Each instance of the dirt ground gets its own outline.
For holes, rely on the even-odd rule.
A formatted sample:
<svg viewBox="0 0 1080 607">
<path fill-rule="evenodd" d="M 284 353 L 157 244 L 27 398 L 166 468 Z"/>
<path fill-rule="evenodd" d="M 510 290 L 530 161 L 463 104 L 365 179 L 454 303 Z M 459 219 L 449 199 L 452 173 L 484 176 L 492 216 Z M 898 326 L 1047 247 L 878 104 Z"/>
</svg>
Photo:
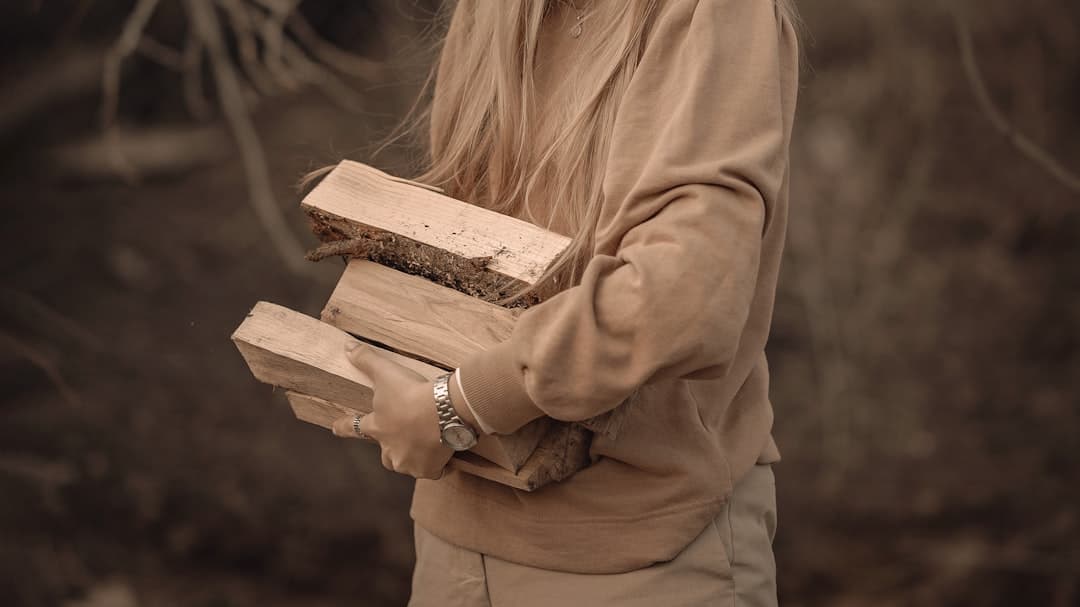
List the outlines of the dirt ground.
<svg viewBox="0 0 1080 607">
<path fill-rule="evenodd" d="M 1051 177 L 995 130 L 966 81 L 950 14 L 937 7 L 868 5 L 824 0 L 804 5 L 806 64 L 794 145 L 791 231 L 770 349 L 777 438 L 785 459 L 777 468 L 781 520 L 776 549 L 785 606 L 1080 605 L 1080 379 L 1080 192 Z M 152 605 L 205 606 L 401 605 L 407 595 L 412 554 L 408 480 L 384 472 L 372 447 L 332 439 L 325 431 L 294 421 L 282 396 L 252 379 L 228 337 L 256 300 L 267 300 L 317 315 L 342 267 L 336 259 L 310 265 L 301 276 L 287 272 L 252 213 L 237 151 L 219 120 L 197 123 L 184 113 L 173 76 L 137 65 L 122 110 L 148 174 L 132 184 L 96 170 L 97 79 L 5 123 L 0 102 L 0 189 L 5 217 L 0 228 L 0 605 Z M 1075 172 L 1080 170 L 1080 11 L 1067 2 L 994 0 L 967 17 L 989 91 L 1013 125 Z M 313 89 L 262 101 L 254 112 L 280 205 L 295 233 L 311 245 L 294 186 L 303 172 L 346 155 L 363 161 L 366 148 L 409 102 L 422 65 L 402 50 L 392 79 L 360 85 L 364 107 L 346 111 Z M 23 6 L 0 9 L 17 64 L 0 72 L 4 103 L 46 55 L 28 39 L 49 15 Z M 378 5 L 376 26 L 416 33 L 417 25 L 391 4 Z M 193 153 L 160 160 L 137 136 L 147 133 Z M 74 32 L 65 44 L 92 44 Z"/>
</svg>

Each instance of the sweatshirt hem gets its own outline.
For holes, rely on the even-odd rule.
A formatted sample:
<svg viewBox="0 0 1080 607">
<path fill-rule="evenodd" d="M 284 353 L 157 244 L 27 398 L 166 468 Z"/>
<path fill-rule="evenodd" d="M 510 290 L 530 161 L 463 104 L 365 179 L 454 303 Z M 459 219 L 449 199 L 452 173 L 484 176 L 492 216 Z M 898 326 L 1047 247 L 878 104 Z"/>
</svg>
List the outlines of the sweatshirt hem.
<svg viewBox="0 0 1080 607">
<path fill-rule="evenodd" d="M 414 501 L 409 513 L 415 523 L 446 542 L 471 551 L 527 566 L 550 570 L 586 574 L 610 574 L 631 571 L 675 558 L 720 510 L 725 499 L 714 499 L 629 517 L 593 518 L 554 521 L 522 516 L 520 511 L 492 503 L 485 504 L 483 509 L 496 511 L 500 529 L 496 535 L 487 525 L 471 528 L 448 520 L 445 505 L 423 504 Z M 588 533 L 552 534 L 552 526 L 564 529 L 588 528 Z M 462 493 L 451 489 L 455 501 L 461 499 Z M 553 535 L 558 535 L 560 541 L 552 543 Z M 517 538 L 512 542 L 505 541 L 506 537 Z"/>
</svg>

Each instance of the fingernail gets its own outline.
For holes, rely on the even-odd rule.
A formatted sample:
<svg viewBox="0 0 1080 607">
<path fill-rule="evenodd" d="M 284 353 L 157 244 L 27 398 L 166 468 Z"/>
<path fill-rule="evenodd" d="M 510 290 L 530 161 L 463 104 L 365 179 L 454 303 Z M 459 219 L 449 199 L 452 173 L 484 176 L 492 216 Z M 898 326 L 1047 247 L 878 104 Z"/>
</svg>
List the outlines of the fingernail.
<svg viewBox="0 0 1080 607">
<path fill-rule="evenodd" d="M 346 352 L 351 352 L 356 349 L 359 345 L 358 341 L 351 340 L 346 342 L 345 347 Z"/>
</svg>

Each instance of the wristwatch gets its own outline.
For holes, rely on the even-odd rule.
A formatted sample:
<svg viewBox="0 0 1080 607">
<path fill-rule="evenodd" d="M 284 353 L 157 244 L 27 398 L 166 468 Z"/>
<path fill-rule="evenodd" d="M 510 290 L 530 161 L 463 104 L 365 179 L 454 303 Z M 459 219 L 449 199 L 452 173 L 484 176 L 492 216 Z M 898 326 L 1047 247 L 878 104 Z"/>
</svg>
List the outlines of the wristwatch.
<svg viewBox="0 0 1080 607">
<path fill-rule="evenodd" d="M 466 451 L 477 444 L 477 433 L 458 416 L 451 401 L 448 384 L 449 379 L 452 373 L 445 373 L 434 380 L 433 394 L 439 419 L 439 425 L 441 433 L 441 442 L 456 451 Z"/>
</svg>

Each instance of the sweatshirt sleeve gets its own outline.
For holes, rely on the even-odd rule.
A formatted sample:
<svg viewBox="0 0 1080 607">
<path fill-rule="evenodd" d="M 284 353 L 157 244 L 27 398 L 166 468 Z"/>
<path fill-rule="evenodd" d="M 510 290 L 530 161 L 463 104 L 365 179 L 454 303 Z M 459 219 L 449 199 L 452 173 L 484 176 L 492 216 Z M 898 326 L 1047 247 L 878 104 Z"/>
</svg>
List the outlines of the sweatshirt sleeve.
<svg viewBox="0 0 1080 607">
<path fill-rule="evenodd" d="M 702 379 L 721 377 L 729 371 L 754 297 L 763 234 L 786 173 L 790 116 L 784 114 L 783 70 L 797 70 L 795 38 L 790 23 L 777 12 L 773 0 L 697 0 L 666 3 L 618 110 L 603 181 L 604 201 L 596 233 L 595 252 L 578 284 L 522 312 L 509 339 L 469 358 L 459 367 L 461 385 L 477 415 L 499 433 L 510 433 L 540 415 L 567 421 L 583 420 L 615 408 L 644 382 L 679 377 Z"/>
</svg>

